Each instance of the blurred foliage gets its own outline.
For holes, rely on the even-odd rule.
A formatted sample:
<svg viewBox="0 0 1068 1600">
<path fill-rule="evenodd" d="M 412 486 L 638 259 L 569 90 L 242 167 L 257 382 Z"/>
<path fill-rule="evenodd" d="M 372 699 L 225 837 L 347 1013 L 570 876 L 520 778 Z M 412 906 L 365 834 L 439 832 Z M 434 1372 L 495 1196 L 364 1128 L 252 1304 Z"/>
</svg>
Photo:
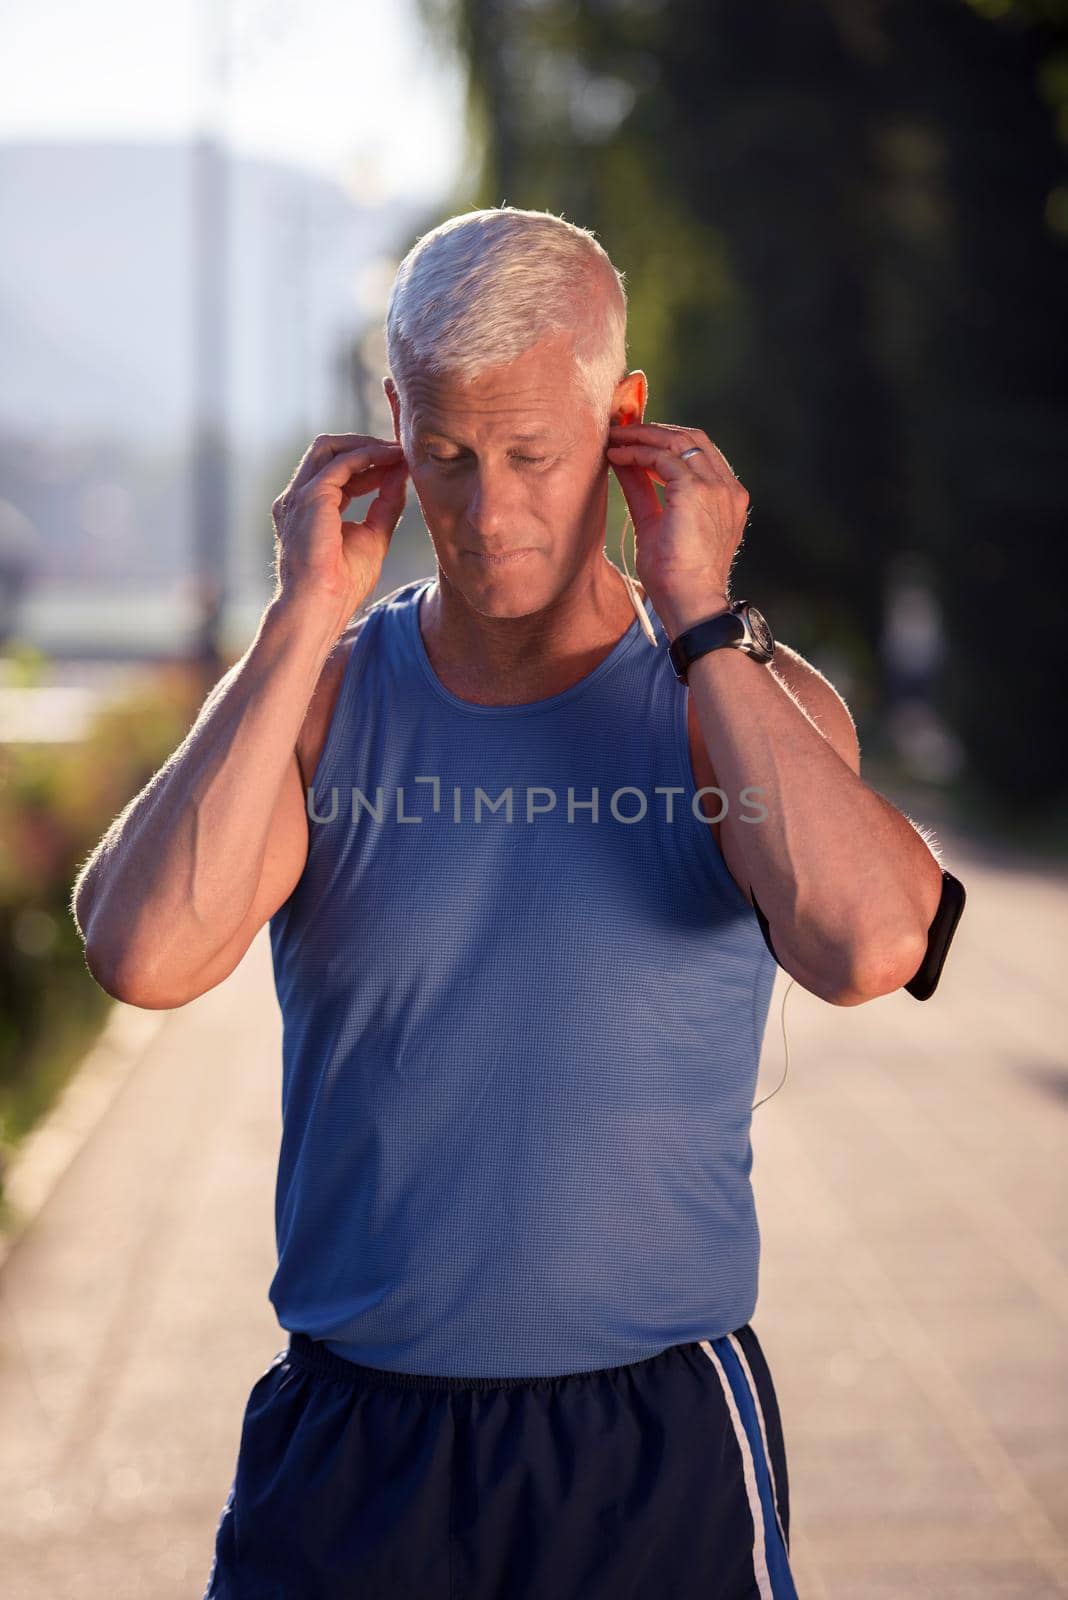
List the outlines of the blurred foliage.
<svg viewBox="0 0 1068 1600">
<path fill-rule="evenodd" d="M 162 668 L 141 687 L 99 711 L 85 739 L 62 744 L 10 744 L 0 749 L 0 993 L 0 1152 L 18 1141 L 52 1100 L 84 1053 L 88 1035 L 102 1024 L 112 1002 L 87 971 L 82 942 L 70 911 L 71 888 L 79 870 L 114 818 L 147 783 L 189 731 L 204 697 L 194 669 L 179 664 Z"/>
<path fill-rule="evenodd" d="M 751 493 L 750 524 L 733 576 L 733 593 L 758 600 L 782 638 L 816 659 L 845 661 L 864 746 L 878 752 L 886 688 L 878 647 L 888 570 L 902 553 L 921 552 L 932 571 L 951 646 L 939 687 L 939 708 L 962 737 L 972 780 L 1018 817 L 1056 813 L 1068 793 L 1067 746 L 1049 733 L 1059 695 L 1062 533 L 1068 471 L 1063 320 L 1068 227 L 1068 7 L 1063 0 L 746 0 L 419 0 L 432 32 L 466 64 L 469 176 L 440 216 L 486 204 L 548 209 L 593 229 L 627 279 L 630 359 L 651 381 L 647 417 L 705 428 Z"/>
<path fill-rule="evenodd" d="M 18 637 L 11 640 L 5 647 L 6 682 L 14 688 L 27 688 L 37 686 L 43 680 L 48 659 L 46 653 L 36 644 Z"/>
</svg>

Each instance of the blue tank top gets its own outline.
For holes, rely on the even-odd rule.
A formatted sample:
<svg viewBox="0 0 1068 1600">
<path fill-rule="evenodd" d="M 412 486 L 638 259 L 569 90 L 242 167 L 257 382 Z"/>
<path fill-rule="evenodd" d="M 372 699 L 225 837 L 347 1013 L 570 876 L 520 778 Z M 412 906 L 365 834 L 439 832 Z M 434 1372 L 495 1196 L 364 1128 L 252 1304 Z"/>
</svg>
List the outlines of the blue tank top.
<svg viewBox="0 0 1068 1600">
<path fill-rule="evenodd" d="M 759 1235 L 751 1184 L 750 1114 L 776 964 L 700 810 L 687 743 L 686 690 L 671 670 L 664 627 L 647 601 L 659 648 L 654 649 L 636 618 L 593 671 L 565 691 L 522 705 L 477 706 L 450 693 L 433 670 L 418 625 L 418 607 L 433 578 L 399 587 L 363 613 L 309 793 L 309 852 L 300 881 L 270 921 L 272 961 L 283 1026 L 282 1131 L 275 1201 L 278 1264 L 268 1292 L 280 1323 L 361 1364 L 408 1373 L 485 1377 L 557 1375 L 640 1361 L 673 1344 L 720 1336 L 751 1319 L 757 1299 Z"/>
</svg>

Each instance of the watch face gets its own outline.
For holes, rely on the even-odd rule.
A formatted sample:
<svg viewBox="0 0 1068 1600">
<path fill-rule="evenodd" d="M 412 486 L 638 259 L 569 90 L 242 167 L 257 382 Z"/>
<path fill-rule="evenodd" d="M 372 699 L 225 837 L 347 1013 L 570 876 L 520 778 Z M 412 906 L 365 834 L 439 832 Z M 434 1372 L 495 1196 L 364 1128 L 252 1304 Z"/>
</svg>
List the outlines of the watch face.
<svg viewBox="0 0 1068 1600">
<path fill-rule="evenodd" d="M 749 623 L 755 638 L 763 651 L 770 655 L 774 652 L 775 642 L 770 628 L 762 613 L 754 607 L 750 606 L 747 613 Z"/>
</svg>

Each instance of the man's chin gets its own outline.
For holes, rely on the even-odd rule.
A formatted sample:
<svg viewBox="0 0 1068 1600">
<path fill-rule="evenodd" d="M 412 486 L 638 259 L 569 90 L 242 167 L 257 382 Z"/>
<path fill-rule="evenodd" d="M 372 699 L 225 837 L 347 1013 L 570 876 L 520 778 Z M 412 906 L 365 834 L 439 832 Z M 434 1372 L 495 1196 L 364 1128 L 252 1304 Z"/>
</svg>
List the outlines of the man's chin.
<svg viewBox="0 0 1068 1600">
<path fill-rule="evenodd" d="M 474 610 L 484 615 L 502 617 L 527 615 L 549 601 L 551 594 L 541 594 L 551 574 L 546 565 L 546 552 L 536 548 L 526 548 L 496 560 L 480 552 L 464 550 L 458 553 L 447 576 L 451 586 L 462 594 Z"/>
</svg>

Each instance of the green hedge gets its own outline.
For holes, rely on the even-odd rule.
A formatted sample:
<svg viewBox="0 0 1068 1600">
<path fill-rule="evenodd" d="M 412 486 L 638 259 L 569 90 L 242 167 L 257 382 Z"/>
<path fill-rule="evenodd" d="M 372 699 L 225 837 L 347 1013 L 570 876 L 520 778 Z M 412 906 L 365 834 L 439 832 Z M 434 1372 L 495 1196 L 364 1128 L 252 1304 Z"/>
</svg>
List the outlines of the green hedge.
<svg viewBox="0 0 1068 1600">
<path fill-rule="evenodd" d="M 87 970 L 82 942 L 70 910 L 73 883 L 81 867 L 115 816 L 139 792 L 184 738 L 203 703 L 205 688 L 195 667 L 169 663 L 150 672 L 142 684 L 99 710 L 84 740 L 58 744 L 12 744 L 0 749 L 0 1187 L 4 1160 L 55 1099 L 102 1026 L 113 1003 Z"/>
</svg>

